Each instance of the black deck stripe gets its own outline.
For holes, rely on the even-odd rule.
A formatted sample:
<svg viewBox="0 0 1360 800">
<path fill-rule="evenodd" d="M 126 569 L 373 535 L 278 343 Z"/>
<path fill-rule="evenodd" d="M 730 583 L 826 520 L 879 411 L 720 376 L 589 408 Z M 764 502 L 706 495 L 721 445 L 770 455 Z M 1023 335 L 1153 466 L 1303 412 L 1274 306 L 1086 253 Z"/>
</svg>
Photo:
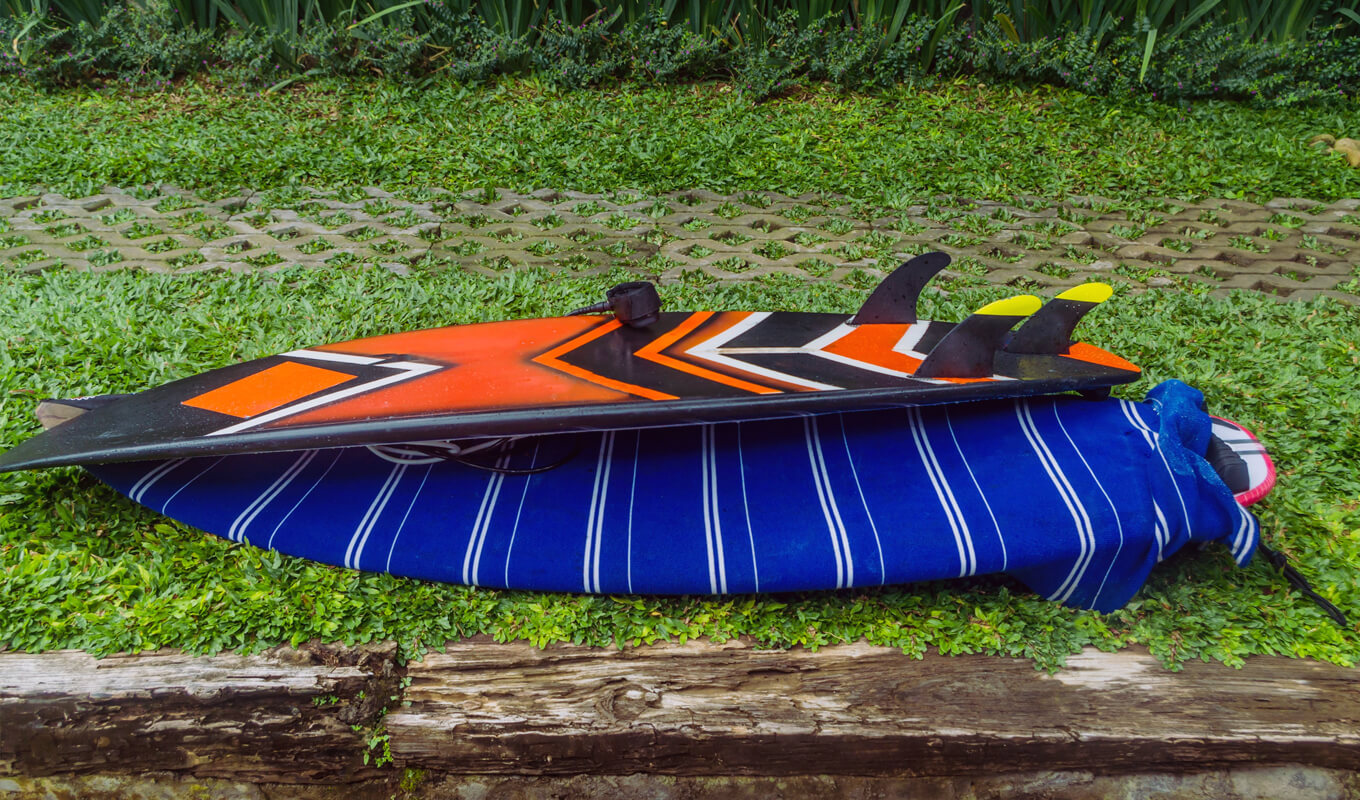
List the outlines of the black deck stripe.
<svg viewBox="0 0 1360 800">
<path fill-rule="evenodd" d="M 925 381 L 888 375 L 808 353 L 770 353 L 732 354 L 727 357 L 808 380 L 848 389 L 868 388 L 884 386 L 914 386 L 931 385 Z"/>
<path fill-rule="evenodd" d="M 738 347 L 796 347 L 804 345 L 824 335 L 847 321 L 849 316 L 834 314 L 819 314 L 788 312 L 773 312 L 752 328 L 723 343 L 721 348 Z"/>
</svg>

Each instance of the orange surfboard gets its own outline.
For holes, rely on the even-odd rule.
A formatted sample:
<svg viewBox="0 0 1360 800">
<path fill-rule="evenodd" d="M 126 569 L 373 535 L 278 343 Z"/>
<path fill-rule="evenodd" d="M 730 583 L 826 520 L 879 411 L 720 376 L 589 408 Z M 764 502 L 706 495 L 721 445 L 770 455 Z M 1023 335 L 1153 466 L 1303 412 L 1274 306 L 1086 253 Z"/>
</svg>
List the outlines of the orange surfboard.
<svg viewBox="0 0 1360 800">
<path fill-rule="evenodd" d="M 0 470 L 75 464 L 371 444 L 536 435 L 572 431 L 667 426 L 1071 391 L 1100 391 L 1138 378 L 1138 367 L 1095 346 L 1071 342 L 1070 335 L 1080 317 L 1111 294 L 1108 287 L 1093 283 L 1064 292 L 1046 304 L 1026 294 L 989 304 L 960 323 L 921 321 L 915 315 L 915 298 L 926 281 L 947 263 L 949 257 L 933 253 L 908 262 L 886 279 L 856 315 L 770 311 L 649 312 L 643 320 L 605 313 L 456 326 L 386 335 L 301 349 L 226 367 L 115 400 L 91 402 L 96 408 L 0 456 Z"/>
</svg>

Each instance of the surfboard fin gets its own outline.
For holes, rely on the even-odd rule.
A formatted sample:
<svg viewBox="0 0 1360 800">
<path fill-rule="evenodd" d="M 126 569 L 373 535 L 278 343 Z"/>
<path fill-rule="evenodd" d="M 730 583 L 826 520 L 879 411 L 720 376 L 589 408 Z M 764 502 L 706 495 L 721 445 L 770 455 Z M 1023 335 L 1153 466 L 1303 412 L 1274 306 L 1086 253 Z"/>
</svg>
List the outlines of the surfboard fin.
<svg viewBox="0 0 1360 800">
<path fill-rule="evenodd" d="M 1093 282 L 1080 285 L 1062 292 L 1027 319 L 1004 346 L 1006 352 L 1022 354 L 1062 354 L 1067 352 L 1072 343 L 1072 335 L 1075 328 L 1084 315 L 1111 296 L 1114 290 L 1106 284 Z"/>
<path fill-rule="evenodd" d="M 915 257 L 899 266 L 880 283 L 850 321 L 850 325 L 871 324 L 911 324 L 917 322 L 917 301 L 925 284 L 952 261 L 949 255 L 939 252 L 932 252 Z"/>
<path fill-rule="evenodd" d="M 1025 317 L 1040 309 L 1043 301 L 1032 295 L 1019 295 L 991 303 L 979 309 L 952 329 L 937 343 L 914 373 L 917 378 L 984 378 L 992 375 L 995 355 L 1012 327 Z"/>
<path fill-rule="evenodd" d="M 130 394 L 111 394 L 70 399 L 51 398 L 40 400 L 34 412 L 44 430 L 49 430 L 89 411 L 130 396 Z"/>
</svg>

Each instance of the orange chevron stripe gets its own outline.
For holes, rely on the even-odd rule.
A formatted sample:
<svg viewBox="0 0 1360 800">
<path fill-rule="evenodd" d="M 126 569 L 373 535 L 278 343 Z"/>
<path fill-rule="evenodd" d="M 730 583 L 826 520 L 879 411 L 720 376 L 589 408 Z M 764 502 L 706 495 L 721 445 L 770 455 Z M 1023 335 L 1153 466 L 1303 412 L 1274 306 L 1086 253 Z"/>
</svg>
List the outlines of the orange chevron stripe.
<svg viewBox="0 0 1360 800">
<path fill-rule="evenodd" d="M 892 350 L 911 326 L 907 324 L 862 324 L 848 334 L 824 347 L 824 351 L 854 360 L 911 374 L 921 365 L 922 359 Z"/>
<path fill-rule="evenodd" d="M 1141 372 L 1140 367 L 1122 358 L 1095 346 L 1083 343 L 1073 343 L 1064 355 L 1070 358 L 1109 367 L 1135 372 Z"/>
<path fill-rule="evenodd" d="M 670 400 L 679 399 L 677 396 L 616 380 L 594 373 L 561 360 L 559 357 L 621 327 L 621 323 L 612 319 L 532 359 L 535 362 L 586 381 L 653 400 Z"/>
<path fill-rule="evenodd" d="M 713 316 L 713 312 L 696 312 L 678 326 L 637 351 L 635 356 L 649 360 L 666 367 L 729 386 L 758 394 L 777 394 L 781 391 L 737 378 L 680 360 L 660 352 L 693 331 Z"/>
</svg>

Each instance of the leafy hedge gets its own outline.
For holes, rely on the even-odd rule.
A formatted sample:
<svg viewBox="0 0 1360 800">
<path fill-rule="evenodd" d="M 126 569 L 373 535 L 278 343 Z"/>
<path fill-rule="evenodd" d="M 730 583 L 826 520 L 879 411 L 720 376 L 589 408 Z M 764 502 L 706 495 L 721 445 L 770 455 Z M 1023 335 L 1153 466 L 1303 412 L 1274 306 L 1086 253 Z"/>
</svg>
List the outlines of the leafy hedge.
<svg viewBox="0 0 1360 800">
<path fill-rule="evenodd" d="M 827 81 L 850 91 L 957 76 L 1052 83 L 1107 97 L 1149 94 L 1172 102 L 1226 97 L 1272 107 L 1353 98 L 1360 92 L 1360 36 L 1348 35 L 1342 22 L 1301 37 L 1272 42 L 1241 37 L 1240 26 L 1214 22 L 1159 36 L 1146 19 L 1115 21 L 1099 29 L 1074 25 L 1022 39 L 1006 15 L 982 23 L 952 24 L 952 17 L 904 16 L 889 39 L 879 28 L 860 28 L 832 14 L 808 25 L 789 10 L 763 24 L 759 41 L 728 35 L 699 35 L 654 13 L 620 25 L 616 16 L 597 15 L 576 26 L 551 17 L 527 35 L 510 36 L 476 15 L 429 3 L 416 10 L 396 7 L 378 19 L 353 20 L 353 11 L 342 11 L 331 21 L 302 22 L 286 30 L 263 28 L 244 19 L 209 29 L 187 25 L 169 4 L 142 10 L 117 4 L 96 21 L 64 26 L 33 15 L 0 16 L 0 38 L 9 46 L 0 57 L 0 72 L 52 87 L 110 83 L 153 86 L 211 69 L 224 70 L 242 82 L 270 87 L 314 76 L 376 75 L 403 82 L 421 82 L 443 77 L 462 83 L 484 82 L 499 74 L 531 72 L 555 87 L 576 88 L 624 81 L 650 83 L 711 79 L 731 80 L 746 94 L 762 99 L 790 92 L 810 81 Z"/>
</svg>

